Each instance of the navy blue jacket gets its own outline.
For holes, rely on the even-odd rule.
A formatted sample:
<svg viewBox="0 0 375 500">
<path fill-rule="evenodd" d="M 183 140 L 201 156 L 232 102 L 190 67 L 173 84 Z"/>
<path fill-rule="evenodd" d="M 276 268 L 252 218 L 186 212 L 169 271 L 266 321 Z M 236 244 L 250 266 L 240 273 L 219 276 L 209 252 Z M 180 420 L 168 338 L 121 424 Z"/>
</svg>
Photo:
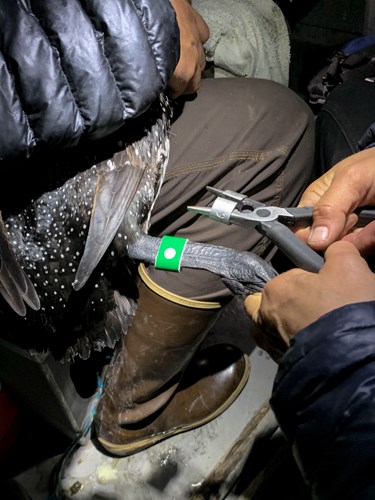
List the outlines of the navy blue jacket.
<svg viewBox="0 0 375 500">
<path fill-rule="evenodd" d="M 179 53 L 179 32 L 174 11 L 169 0 L 0 0 L 0 110 L 1 122 L 0 145 L 0 159 L 29 157 L 34 151 L 44 147 L 51 148 L 63 148 L 104 137 L 121 127 L 126 119 L 142 114 L 164 89 L 178 61 Z"/>
<path fill-rule="evenodd" d="M 368 128 L 364 134 L 361 138 L 358 143 L 358 146 L 360 150 L 375 146 L 375 122 L 368 127 Z"/>
<path fill-rule="evenodd" d="M 325 315 L 296 335 L 289 350 L 283 358 L 275 381 L 271 403 L 281 428 L 292 446 L 295 457 L 315 498 L 322 499 L 353 500 L 375 499 L 375 301 L 348 305 Z"/>
</svg>

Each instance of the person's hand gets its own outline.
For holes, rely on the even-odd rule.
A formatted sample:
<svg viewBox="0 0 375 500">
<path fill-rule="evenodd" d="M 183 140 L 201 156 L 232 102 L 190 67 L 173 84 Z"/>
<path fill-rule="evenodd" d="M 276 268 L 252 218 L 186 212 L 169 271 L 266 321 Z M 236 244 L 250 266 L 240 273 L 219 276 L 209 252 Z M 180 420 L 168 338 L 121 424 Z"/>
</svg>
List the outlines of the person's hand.
<svg viewBox="0 0 375 500">
<path fill-rule="evenodd" d="M 209 38 L 209 30 L 207 24 L 194 8 L 190 5 L 190 1 L 186 0 L 170 0 L 175 10 L 180 33 L 180 58 L 173 75 L 168 83 L 168 87 L 171 93 L 174 98 L 184 94 L 191 94 L 197 92 L 200 86 L 202 73 L 206 63 L 203 45 Z"/>
<path fill-rule="evenodd" d="M 264 288 L 262 294 L 251 295 L 245 299 L 245 309 L 257 326 L 254 336 L 257 344 L 269 353 L 276 360 L 289 345 L 291 338 L 298 332 L 328 312 L 348 304 L 367 301 L 375 300 L 375 276 L 352 243 L 343 241 L 333 243 L 325 252 L 325 263 L 319 273 L 311 273 L 298 269 L 293 269 L 278 276 L 267 283 Z"/>
<path fill-rule="evenodd" d="M 373 253 L 375 248 L 375 223 L 371 223 L 361 231 L 349 233 L 357 221 L 357 217 L 353 212 L 358 207 L 375 204 L 375 148 L 371 148 L 350 156 L 336 165 L 307 188 L 300 201 L 299 206 L 313 206 L 313 222 L 312 227 L 297 231 L 298 236 L 307 241 L 310 246 L 317 250 L 325 250 L 334 240 L 345 239 L 353 242 L 359 250 L 363 256 Z"/>
</svg>

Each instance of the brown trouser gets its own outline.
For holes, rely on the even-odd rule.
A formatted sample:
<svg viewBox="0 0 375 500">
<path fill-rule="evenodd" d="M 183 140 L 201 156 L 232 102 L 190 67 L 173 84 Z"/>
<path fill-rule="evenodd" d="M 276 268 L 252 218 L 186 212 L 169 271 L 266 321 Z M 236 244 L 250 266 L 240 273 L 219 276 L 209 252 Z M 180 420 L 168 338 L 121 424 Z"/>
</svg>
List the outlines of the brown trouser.
<svg viewBox="0 0 375 500">
<path fill-rule="evenodd" d="M 228 226 L 185 210 L 188 205 L 210 205 L 215 197 L 204 189 L 207 185 L 240 192 L 271 205 L 292 206 L 296 204 L 310 179 L 313 163 L 314 136 L 313 117 L 307 105 L 288 88 L 268 80 L 240 78 L 205 79 L 196 99 L 185 102 L 181 114 L 176 118 L 171 131 L 171 154 L 165 180 L 153 212 L 151 234 L 161 235 L 168 234 L 187 238 L 194 241 L 210 243 L 256 253 L 269 259 L 274 249 L 266 239 L 253 230 L 246 230 L 234 225 Z M 149 268 L 150 275 L 159 285 L 183 296 L 203 300 L 213 300 L 227 297 L 230 293 L 218 277 L 206 271 L 184 269 L 180 274 Z"/>
</svg>

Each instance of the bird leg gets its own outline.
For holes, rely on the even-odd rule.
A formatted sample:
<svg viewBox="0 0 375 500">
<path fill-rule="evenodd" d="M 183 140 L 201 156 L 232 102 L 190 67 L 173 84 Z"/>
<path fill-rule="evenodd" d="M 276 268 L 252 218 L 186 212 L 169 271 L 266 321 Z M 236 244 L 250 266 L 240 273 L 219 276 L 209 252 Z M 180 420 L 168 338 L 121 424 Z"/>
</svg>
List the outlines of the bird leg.
<svg viewBox="0 0 375 500">
<path fill-rule="evenodd" d="M 251 252 L 241 252 L 230 248 L 188 241 L 185 247 L 181 262 L 181 267 L 207 270 L 221 277 L 226 286 L 236 295 L 247 295 L 261 290 L 268 281 L 278 274 L 273 267 L 262 258 Z M 161 238 L 153 237 L 149 235 L 143 234 L 128 248 L 129 257 L 135 260 L 141 261 L 147 264 L 154 264 L 156 259 L 161 240 Z"/>
</svg>

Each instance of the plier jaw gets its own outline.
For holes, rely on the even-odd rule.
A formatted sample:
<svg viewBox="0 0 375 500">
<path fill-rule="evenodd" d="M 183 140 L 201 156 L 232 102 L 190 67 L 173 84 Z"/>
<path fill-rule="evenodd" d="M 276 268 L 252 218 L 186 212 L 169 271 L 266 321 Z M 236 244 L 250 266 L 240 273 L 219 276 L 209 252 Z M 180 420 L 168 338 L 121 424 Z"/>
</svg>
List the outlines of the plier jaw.
<svg viewBox="0 0 375 500">
<path fill-rule="evenodd" d="M 226 224 L 233 224 L 238 219 L 240 225 L 246 227 L 247 213 L 252 214 L 254 210 L 264 206 L 263 204 L 244 195 L 230 190 L 223 191 L 209 186 L 207 186 L 207 190 L 216 195 L 217 197 L 214 203 L 210 209 L 204 211 L 205 207 L 188 207 L 189 210 L 197 211 L 203 215 L 207 215 L 211 218 Z M 252 218 L 249 219 L 250 224 L 254 227 Z"/>
<path fill-rule="evenodd" d="M 210 187 L 206 189 L 216 195 L 217 197 L 212 207 L 188 207 L 188 210 L 195 212 L 226 224 L 235 224 L 248 229 L 253 227 L 260 233 L 266 236 L 297 266 L 312 272 L 318 272 L 324 263 L 323 258 L 309 247 L 288 228 L 297 224 L 309 225 L 312 220 L 312 208 L 280 208 L 266 205 L 242 194 L 228 190 L 224 191 Z"/>
</svg>

